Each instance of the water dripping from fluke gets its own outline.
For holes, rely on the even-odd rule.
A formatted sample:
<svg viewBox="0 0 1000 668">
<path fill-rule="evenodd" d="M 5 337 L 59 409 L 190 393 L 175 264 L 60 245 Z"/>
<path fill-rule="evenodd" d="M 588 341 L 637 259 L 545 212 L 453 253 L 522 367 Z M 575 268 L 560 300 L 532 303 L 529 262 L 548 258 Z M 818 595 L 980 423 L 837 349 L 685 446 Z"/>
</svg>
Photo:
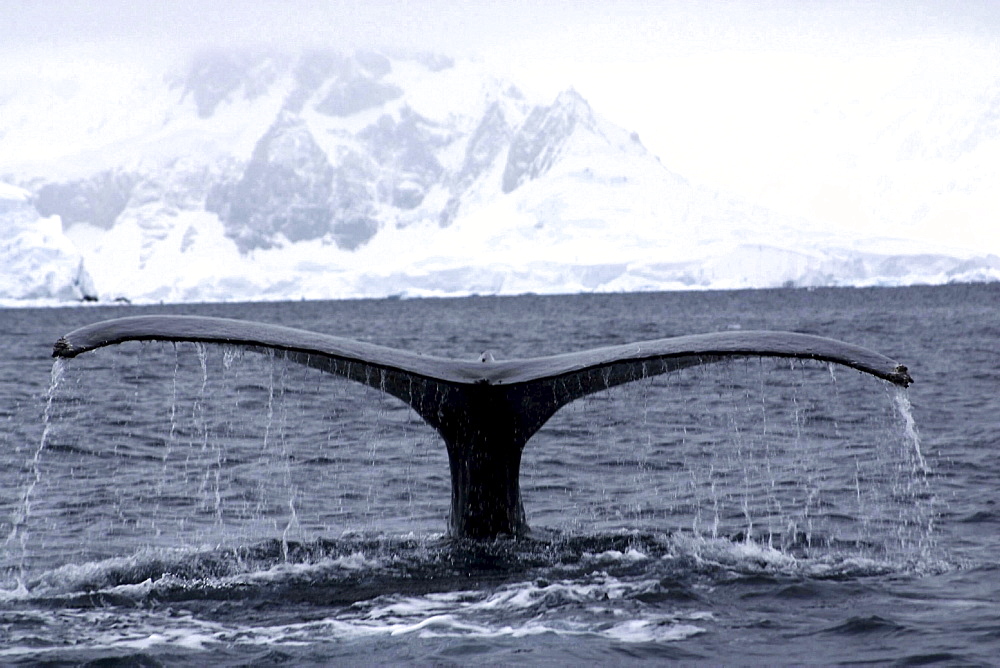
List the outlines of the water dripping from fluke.
<svg viewBox="0 0 1000 668">
<path fill-rule="evenodd" d="M 57 390 L 64 376 L 65 370 L 65 359 L 56 359 L 51 370 L 50 383 L 45 395 L 45 404 L 42 417 L 43 429 L 38 443 L 28 464 L 30 469 L 28 481 L 21 496 L 21 502 L 12 519 L 12 528 L 3 543 L 4 547 L 17 543 L 20 549 L 20 557 L 17 569 L 17 590 L 23 591 L 25 586 L 24 582 L 28 545 L 28 521 L 31 515 L 32 501 L 35 489 L 42 480 L 40 461 L 50 437 L 52 422 L 52 409 Z"/>
<path fill-rule="evenodd" d="M 530 359 L 496 360 L 489 357 L 466 361 L 434 357 L 307 331 L 255 322 L 192 316 L 139 316 L 100 322 L 71 332 L 55 344 L 53 356 L 67 359 L 91 350 L 128 341 L 184 341 L 197 343 L 203 372 L 205 365 L 201 344 L 214 343 L 274 354 L 306 366 L 341 376 L 403 400 L 442 437 L 447 449 L 451 479 L 451 506 L 447 529 L 452 538 L 488 539 L 529 534 L 520 489 L 521 456 L 526 443 L 561 407 L 585 396 L 658 375 L 735 358 L 765 357 L 814 360 L 847 366 L 905 388 L 912 380 L 905 367 L 878 353 L 856 345 L 812 335 L 769 331 L 734 331 L 660 339 Z M 295 491 L 288 502 L 295 517 Z"/>
</svg>

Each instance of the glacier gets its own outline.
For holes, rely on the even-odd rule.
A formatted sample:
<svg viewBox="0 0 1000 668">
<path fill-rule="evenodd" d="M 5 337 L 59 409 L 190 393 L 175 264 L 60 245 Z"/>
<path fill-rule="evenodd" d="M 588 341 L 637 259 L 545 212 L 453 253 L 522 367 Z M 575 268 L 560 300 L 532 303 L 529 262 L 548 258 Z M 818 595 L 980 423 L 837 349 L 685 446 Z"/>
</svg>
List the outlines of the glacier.
<svg viewBox="0 0 1000 668">
<path fill-rule="evenodd" d="M 1000 258 L 990 252 L 839 232 L 802 217 L 791 217 L 688 181 L 647 150 L 639 137 L 602 117 L 573 88 L 537 101 L 476 63 L 423 54 L 315 51 L 294 55 L 265 51 L 215 50 L 156 69 L 145 64 L 83 63 L 54 81 L 36 80 L 0 95 L 0 133 L 6 146 L 0 166 L 0 304 L 126 299 L 135 303 L 440 296 L 782 287 L 903 285 L 1000 280 Z"/>
<path fill-rule="evenodd" d="M 94 300 L 98 294 L 80 253 L 62 230 L 58 217 L 41 217 L 30 202 L 30 193 L 22 189 L 0 182 L 0 257 L 3 261 L 0 277 L 0 299 L 9 300 L 71 301 Z"/>
</svg>

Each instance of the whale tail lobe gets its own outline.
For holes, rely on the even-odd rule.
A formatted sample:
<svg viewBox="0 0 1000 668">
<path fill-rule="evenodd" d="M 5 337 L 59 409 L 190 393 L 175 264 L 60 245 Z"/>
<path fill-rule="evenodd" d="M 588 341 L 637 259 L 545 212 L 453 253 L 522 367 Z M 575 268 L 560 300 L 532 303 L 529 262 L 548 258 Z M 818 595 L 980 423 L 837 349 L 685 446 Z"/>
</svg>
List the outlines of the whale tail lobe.
<svg viewBox="0 0 1000 668">
<path fill-rule="evenodd" d="M 312 332 L 262 323 L 196 316 L 137 316 L 100 322 L 73 331 L 55 343 L 53 356 L 70 358 L 93 349 L 134 340 L 184 341 L 229 344 L 259 351 L 278 350 L 290 360 L 353 380 L 393 395 L 409 405 L 442 436 L 448 451 L 452 485 L 449 531 L 452 536 L 478 538 L 525 534 L 528 530 L 519 485 L 521 454 L 527 442 L 561 407 L 581 397 L 625 383 L 689 367 L 740 357 L 780 357 L 818 360 L 844 365 L 904 387 L 913 382 L 905 366 L 866 348 L 828 338 L 788 332 L 745 331 L 675 337 L 536 358 L 498 361 L 486 353 L 477 361 L 463 361 L 434 357 Z"/>
</svg>

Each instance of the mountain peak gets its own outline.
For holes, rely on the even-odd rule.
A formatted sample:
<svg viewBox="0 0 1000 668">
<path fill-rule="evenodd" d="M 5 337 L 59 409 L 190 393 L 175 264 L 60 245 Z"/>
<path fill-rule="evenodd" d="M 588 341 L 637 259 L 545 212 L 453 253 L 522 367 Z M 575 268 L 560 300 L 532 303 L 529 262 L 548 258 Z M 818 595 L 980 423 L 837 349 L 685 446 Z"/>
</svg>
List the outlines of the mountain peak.
<svg viewBox="0 0 1000 668">
<path fill-rule="evenodd" d="M 329 232 L 330 214 L 328 203 L 332 194 L 333 168 L 304 121 L 292 112 L 282 110 L 270 128 L 258 142 L 241 178 L 235 184 L 219 186 L 209 197 L 206 208 L 219 214 L 229 233 L 243 252 L 254 248 L 266 248 L 278 243 L 274 235 L 279 235 L 292 242 L 318 238 Z"/>
<path fill-rule="evenodd" d="M 593 121 L 593 112 L 589 104 L 574 88 L 571 87 L 559 93 L 554 102 L 553 108 L 562 110 L 565 114 L 574 116 L 579 119 Z"/>
<path fill-rule="evenodd" d="M 579 126 L 593 128 L 595 123 L 591 108 L 584 98 L 571 88 L 559 94 L 552 105 L 535 107 L 511 143 L 508 159 L 502 178 L 502 189 L 505 194 L 510 193 L 524 183 L 542 176 L 557 162 L 566 143 Z"/>
</svg>

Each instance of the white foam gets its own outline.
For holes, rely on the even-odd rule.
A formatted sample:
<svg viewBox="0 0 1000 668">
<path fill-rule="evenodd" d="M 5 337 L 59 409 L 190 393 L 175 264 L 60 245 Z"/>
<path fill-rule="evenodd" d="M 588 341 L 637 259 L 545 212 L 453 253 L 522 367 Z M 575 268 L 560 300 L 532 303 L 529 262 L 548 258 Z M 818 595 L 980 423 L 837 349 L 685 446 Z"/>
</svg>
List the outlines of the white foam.
<svg viewBox="0 0 1000 668">
<path fill-rule="evenodd" d="M 299 563 L 287 562 L 282 562 L 264 570 L 242 573 L 221 579 L 221 583 L 228 584 L 261 584 L 273 582 L 281 582 L 293 579 L 315 579 L 339 571 L 354 571 L 377 568 L 383 562 L 367 557 L 363 552 L 355 552 L 335 558 L 326 557 L 314 562 Z"/>
<path fill-rule="evenodd" d="M 627 551 L 623 552 L 616 550 L 608 550 L 598 554 L 584 553 L 583 560 L 600 564 L 611 563 L 633 563 L 650 559 L 647 555 L 633 548 L 629 548 Z"/>
<path fill-rule="evenodd" d="M 12 590 L 0 590 L 0 600 L 26 600 L 39 597 L 73 596 L 83 592 L 112 594 L 138 600 L 157 590 L 176 588 L 187 588 L 209 585 L 213 587 L 229 587 L 241 585 L 257 585 L 294 580 L 317 580 L 339 572 L 350 572 L 378 568 L 383 562 L 358 551 L 336 557 L 325 557 L 313 562 L 282 562 L 269 566 L 242 565 L 234 560 L 231 566 L 233 572 L 206 578 L 184 578 L 173 573 L 187 571 L 187 563 L 199 556 L 204 550 L 193 549 L 156 549 L 142 550 L 130 556 L 66 565 L 45 572 Z M 161 575 L 149 577 L 139 582 L 115 584 L 116 580 L 146 571 L 159 571 Z"/>
<path fill-rule="evenodd" d="M 700 563 L 756 570 L 763 568 L 774 570 L 792 570 L 798 562 L 794 557 L 767 546 L 762 546 L 753 541 L 733 541 L 726 538 L 716 538 L 684 533 L 678 533 L 670 538 L 670 553 L 664 558 L 671 559 L 690 557 Z"/>
<path fill-rule="evenodd" d="M 431 638 L 440 637 L 517 638 L 547 634 L 566 636 L 593 635 L 624 643 L 675 642 L 706 631 L 703 624 L 714 620 L 710 612 L 650 613 L 646 615 L 614 608 L 613 598 L 603 598 L 611 590 L 623 591 L 631 586 L 605 576 L 578 587 L 567 581 L 539 587 L 531 583 L 510 584 L 495 591 L 463 591 L 412 597 L 390 596 L 355 604 L 327 618 L 289 624 L 248 624 L 208 621 L 184 611 L 113 608 L 50 610 L 16 613 L 58 631 L 59 641 L 50 647 L 14 642 L 0 649 L 0 657 L 39 656 L 46 653 L 65 652 L 71 647 L 74 652 L 129 649 L 148 652 L 161 648 L 178 648 L 202 652 L 215 646 L 264 645 L 272 646 L 312 644 L 318 641 L 385 636 Z M 569 615 L 549 610 L 521 610 L 518 602 L 526 598 L 510 592 L 542 592 L 554 589 L 568 591 L 576 589 L 575 598 L 590 600 L 592 604 Z M 608 625 L 609 616 L 617 621 Z"/>
<path fill-rule="evenodd" d="M 0 650 L 0 658 L 64 651 L 70 642 L 74 651 L 175 648 L 201 652 L 216 646 L 258 645 L 285 646 L 368 637 L 467 638 L 516 638 L 549 634 L 560 636 L 594 636 L 621 643 L 673 643 L 706 632 L 715 619 L 709 610 L 671 609 L 644 603 L 642 594 L 660 592 L 662 571 L 675 572 L 678 559 L 693 559 L 695 572 L 703 565 L 742 573 L 775 572 L 814 578 L 891 572 L 887 565 L 870 559 L 835 557 L 797 559 L 763 544 L 683 534 L 659 538 L 657 547 L 666 549 L 665 555 L 651 547 L 586 553 L 574 564 L 552 565 L 547 574 L 570 572 L 583 566 L 591 572 L 562 578 L 534 579 L 483 589 L 453 590 L 414 596 L 390 593 L 333 610 L 327 618 L 286 624 L 259 618 L 252 623 L 207 621 L 191 614 L 151 608 L 28 610 L 21 614 L 42 618 L 60 639 L 51 649 L 15 642 Z M 305 563 L 284 562 L 258 564 L 233 560 L 231 573 L 203 578 L 170 574 L 195 565 L 202 551 L 190 550 L 147 550 L 132 556 L 65 566 L 45 573 L 25 587 L 0 593 L 4 600 L 77 596 L 82 593 L 116 595 L 139 601 L 155 592 L 185 589 L 196 599 L 200 588 L 255 587 L 288 582 L 335 582 L 339 574 L 386 570 L 386 560 L 358 550 Z M 136 582 L 113 584 L 129 574 L 157 570 L 161 573 Z M 631 571 L 634 564 L 643 564 L 641 575 L 615 575 L 616 567 Z"/>
<path fill-rule="evenodd" d="M 42 624 L 58 634 L 58 641 L 51 646 L 40 646 L 35 642 L 20 645 L 15 637 L 5 646 L 0 646 L 0 657 L 37 656 L 56 653 L 63 654 L 69 650 L 81 652 L 109 650 L 117 651 L 126 650 L 147 651 L 161 647 L 169 647 L 200 651 L 224 642 L 234 634 L 234 627 L 199 619 L 188 612 L 166 611 L 125 610 L 118 608 L 80 610 L 72 609 L 15 614 L 22 618 L 30 617 L 35 623 Z"/>
<path fill-rule="evenodd" d="M 381 633 L 390 635 L 415 634 L 421 637 L 462 636 L 493 637 L 519 637 L 549 633 L 564 635 L 598 635 L 624 642 L 658 642 L 678 640 L 703 632 L 703 628 L 686 622 L 712 620 L 711 612 L 689 612 L 665 614 L 661 611 L 651 612 L 648 617 L 638 616 L 631 609 L 627 612 L 620 609 L 620 602 L 657 586 L 658 580 L 623 581 L 603 573 L 597 573 L 585 579 L 517 583 L 489 591 L 457 591 L 413 597 L 388 596 L 356 604 L 352 607 L 362 613 L 355 619 L 338 618 L 340 632 Z M 607 627 L 608 617 L 620 617 L 626 614 L 631 618 Z M 568 608 L 576 611 L 570 616 L 551 612 Z"/>
<path fill-rule="evenodd" d="M 671 642 L 681 640 L 705 632 L 704 628 L 690 624 L 677 623 L 673 620 L 663 620 L 655 621 L 639 619 L 617 624 L 602 634 L 608 637 L 623 642 L 635 643 L 642 642 Z"/>
<path fill-rule="evenodd" d="M 918 555 L 917 560 L 881 559 L 845 554 L 825 554 L 808 558 L 798 558 L 767 545 L 750 540 L 734 541 L 727 538 L 715 538 L 686 534 L 677 534 L 671 537 L 670 553 L 663 559 L 693 558 L 696 563 L 706 566 L 724 568 L 734 572 L 750 574 L 762 572 L 816 578 L 855 576 L 866 576 L 906 571 L 933 572 L 946 568 L 943 562 L 931 559 L 926 555 Z"/>
</svg>

